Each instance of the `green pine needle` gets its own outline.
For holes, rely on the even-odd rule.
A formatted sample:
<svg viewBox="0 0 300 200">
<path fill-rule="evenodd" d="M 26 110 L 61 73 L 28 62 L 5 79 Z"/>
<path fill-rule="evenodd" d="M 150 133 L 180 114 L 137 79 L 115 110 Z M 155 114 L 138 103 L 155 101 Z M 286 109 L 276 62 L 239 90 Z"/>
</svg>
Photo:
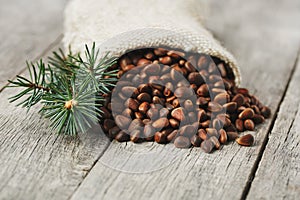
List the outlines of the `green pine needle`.
<svg viewBox="0 0 300 200">
<path fill-rule="evenodd" d="M 75 135 L 80 132 L 84 132 L 98 122 L 101 112 L 99 108 L 104 100 L 100 94 L 106 94 L 114 87 L 117 80 L 116 77 L 117 70 L 110 70 L 110 67 L 116 63 L 117 59 L 106 54 L 103 58 L 99 58 L 99 49 L 96 49 L 94 42 L 91 50 L 85 45 L 85 57 L 83 58 L 78 54 L 72 55 L 71 49 L 66 56 L 62 49 L 57 52 L 53 52 L 53 57 L 49 57 L 49 62 L 47 65 L 41 60 L 35 63 L 27 63 L 30 79 L 19 75 L 15 81 L 8 80 L 11 84 L 7 87 L 13 87 L 24 88 L 24 90 L 10 98 L 10 102 L 21 100 L 17 105 L 29 109 L 38 103 L 42 103 L 42 107 L 39 111 L 44 117 L 50 119 L 50 127 L 58 133 L 70 135 Z"/>
</svg>

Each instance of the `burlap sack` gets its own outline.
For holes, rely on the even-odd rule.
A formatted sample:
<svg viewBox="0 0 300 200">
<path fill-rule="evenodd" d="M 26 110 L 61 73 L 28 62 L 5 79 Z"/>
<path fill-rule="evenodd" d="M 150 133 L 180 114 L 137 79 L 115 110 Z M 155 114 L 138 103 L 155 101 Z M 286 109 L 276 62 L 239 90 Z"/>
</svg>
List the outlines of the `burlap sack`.
<svg viewBox="0 0 300 200">
<path fill-rule="evenodd" d="M 130 50 L 148 47 L 159 47 L 163 46 L 181 49 L 185 51 L 204 53 L 218 57 L 230 65 L 235 75 L 235 81 L 238 86 L 241 80 L 239 69 L 233 56 L 224 48 L 220 44 L 200 23 L 201 6 L 197 0 L 114 0 L 71 0 L 68 5 L 65 11 L 65 29 L 63 42 L 66 48 L 71 44 L 72 49 L 79 52 L 84 50 L 84 44 L 90 44 L 95 41 L 98 46 L 100 45 L 101 51 L 105 52 L 109 51 L 114 55 L 119 56 Z"/>
</svg>

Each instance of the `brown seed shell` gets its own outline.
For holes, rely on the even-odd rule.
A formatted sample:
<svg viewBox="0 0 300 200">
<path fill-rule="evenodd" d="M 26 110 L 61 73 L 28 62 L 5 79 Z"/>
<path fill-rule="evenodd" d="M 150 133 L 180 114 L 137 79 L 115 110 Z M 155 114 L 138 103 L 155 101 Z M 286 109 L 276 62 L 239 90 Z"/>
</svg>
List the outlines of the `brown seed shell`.
<svg viewBox="0 0 300 200">
<path fill-rule="evenodd" d="M 235 125 L 237 129 L 239 132 L 243 132 L 244 130 L 244 124 L 243 120 L 239 119 L 237 119 L 235 123 Z"/>
<path fill-rule="evenodd" d="M 265 118 L 269 118 L 271 116 L 271 112 L 270 108 L 269 108 L 265 106 L 261 109 L 261 113 L 264 117 Z"/>
<path fill-rule="evenodd" d="M 147 112 L 150 108 L 150 104 L 148 102 L 144 102 L 140 104 L 138 109 L 141 113 L 146 114 Z"/>
<path fill-rule="evenodd" d="M 228 140 L 226 131 L 223 129 L 222 128 L 219 132 L 220 138 L 219 139 L 220 143 L 224 144 L 227 143 L 227 139 Z"/>
<path fill-rule="evenodd" d="M 236 139 L 236 141 L 239 145 L 246 146 L 252 146 L 254 142 L 254 137 L 250 134 L 246 134 L 248 135 L 245 135 L 241 137 Z"/>
<path fill-rule="evenodd" d="M 115 121 L 119 128 L 122 129 L 127 129 L 130 123 L 131 123 L 131 119 L 130 119 L 126 117 L 121 115 L 117 115 L 115 118 Z"/>
<path fill-rule="evenodd" d="M 174 141 L 175 139 L 178 135 L 178 130 L 175 130 L 171 132 L 167 137 L 167 141 L 170 142 Z"/>
<path fill-rule="evenodd" d="M 222 111 L 223 107 L 219 104 L 215 102 L 209 102 L 208 104 L 208 108 L 207 109 L 212 112 L 218 112 Z"/>
<path fill-rule="evenodd" d="M 192 89 L 188 87 L 183 86 L 178 88 L 177 88 L 174 93 L 174 95 L 178 98 L 188 98 L 192 96 L 193 94 L 194 93 Z"/>
<path fill-rule="evenodd" d="M 159 58 L 159 60 L 162 64 L 167 65 L 171 64 L 172 62 L 172 61 L 171 57 L 167 56 Z"/>
<path fill-rule="evenodd" d="M 150 103 L 152 98 L 151 97 L 148 93 L 142 93 L 137 96 L 137 100 L 141 102 L 146 102 Z"/>
<path fill-rule="evenodd" d="M 207 115 L 205 111 L 206 110 L 200 109 L 198 112 L 198 118 L 199 122 L 205 122 L 203 121 L 207 120 Z"/>
<path fill-rule="evenodd" d="M 235 102 L 231 102 L 224 104 L 223 107 L 226 111 L 226 112 L 233 113 L 236 111 L 237 107 L 237 103 Z"/>
<path fill-rule="evenodd" d="M 238 137 L 239 139 L 239 136 L 237 132 L 227 132 L 228 140 L 229 141 L 233 141 L 237 139 Z"/>
<path fill-rule="evenodd" d="M 242 111 L 239 115 L 239 119 L 246 120 L 244 119 L 249 119 L 253 118 L 255 114 L 253 110 L 254 109 L 248 108 L 246 108 L 246 109 Z"/>
<path fill-rule="evenodd" d="M 135 143 L 137 143 L 141 141 L 141 137 L 140 139 L 141 135 L 141 131 L 139 130 L 135 130 L 131 133 L 130 138 L 130 140 Z"/>
<path fill-rule="evenodd" d="M 208 84 L 203 84 L 198 88 L 197 93 L 198 95 L 202 97 L 205 97 L 209 96 L 209 89 L 207 85 Z"/>
<path fill-rule="evenodd" d="M 130 86 L 126 86 L 121 89 L 121 90 L 123 94 L 127 97 L 131 97 L 137 90 L 137 88 Z"/>
<path fill-rule="evenodd" d="M 191 142 L 194 147 L 200 147 L 202 141 L 201 138 L 197 135 L 193 135 L 191 139 Z"/>
<path fill-rule="evenodd" d="M 169 111 L 167 108 L 162 108 L 161 110 L 160 108 L 159 114 L 160 112 L 160 117 L 163 118 L 164 117 L 168 117 Z"/>
<path fill-rule="evenodd" d="M 227 103 L 228 101 L 229 103 L 229 99 L 230 97 L 227 93 L 227 92 L 223 93 L 219 93 L 219 94 L 215 96 L 214 101 L 219 104 L 223 105 Z"/>
<path fill-rule="evenodd" d="M 175 109 L 171 112 L 171 116 L 177 120 L 179 121 L 183 121 L 185 118 L 185 110 L 181 107 Z"/>
<path fill-rule="evenodd" d="M 161 129 L 168 126 L 169 124 L 169 120 L 166 118 L 161 118 L 159 119 L 154 122 L 153 122 L 152 126 L 157 129 Z"/>
<path fill-rule="evenodd" d="M 178 136 L 174 141 L 174 145 L 178 148 L 189 148 L 191 146 L 191 142 L 189 138 L 182 136 Z"/>
<path fill-rule="evenodd" d="M 205 81 L 199 72 L 193 72 L 188 75 L 188 79 L 191 84 L 194 84 L 198 86 L 202 85 L 204 82 Z"/>
<path fill-rule="evenodd" d="M 244 96 L 248 96 L 249 94 L 249 93 L 248 89 L 244 88 L 238 88 L 237 92 L 243 94 Z"/>
<path fill-rule="evenodd" d="M 202 149 L 205 153 L 209 153 L 212 152 L 213 149 L 215 145 L 214 144 L 209 138 L 208 140 L 206 140 L 201 143 L 201 147 Z"/>
<path fill-rule="evenodd" d="M 121 131 L 116 135 L 115 139 L 119 142 L 126 142 L 130 140 L 130 136 L 126 133 L 122 131 Z"/>
<path fill-rule="evenodd" d="M 147 65 L 148 64 L 153 63 L 149 60 L 144 58 L 142 58 L 137 62 L 137 66 Z"/>
<path fill-rule="evenodd" d="M 253 118 L 253 122 L 256 124 L 260 124 L 264 122 L 265 120 L 265 118 L 261 115 L 255 114 Z"/>
<path fill-rule="evenodd" d="M 198 132 L 198 134 L 197 134 L 202 140 L 206 140 L 208 137 L 206 131 L 203 129 L 199 129 Z"/>
<path fill-rule="evenodd" d="M 146 66 L 143 70 L 143 72 L 149 76 L 155 75 L 159 75 L 160 74 L 160 70 L 161 68 L 159 64 L 150 64 Z"/>
<path fill-rule="evenodd" d="M 179 126 L 179 121 L 175 119 L 171 119 L 169 120 L 169 124 L 170 124 L 172 128 L 177 129 Z"/>
<path fill-rule="evenodd" d="M 155 141 L 160 144 L 164 144 L 167 143 L 167 135 L 160 132 L 156 132 L 154 138 Z"/>
<path fill-rule="evenodd" d="M 237 107 L 239 107 L 243 105 L 245 101 L 244 100 L 244 96 L 241 94 L 237 94 L 237 95 L 233 97 L 232 102 L 236 102 L 237 103 Z"/>
<path fill-rule="evenodd" d="M 180 135 L 185 136 L 190 138 L 191 137 L 196 134 L 197 134 L 197 129 L 192 125 L 188 125 L 181 127 L 178 132 L 179 134 Z"/>
<path fill-rule="evenodd" d="M 216 149 L 220 149 L 221 145 L 217 137 L 215 136 L 213 136 L 209 138 L 213 143 Z"/>
<path fill-rule="evenodd" d="M 248 119 L 244 121 L 244 126 L 246 130 L 253 131 L 255 127 L 255 126 L 254 122 L 250 119 Z"/>
<path fill-rule="evenodd" d="M 150 108 L 147 112 L 147 116 L 152 120 L 154 121 L 158 119 L 159 115 L 159 112 L 157 108 Z"/>
</svg>

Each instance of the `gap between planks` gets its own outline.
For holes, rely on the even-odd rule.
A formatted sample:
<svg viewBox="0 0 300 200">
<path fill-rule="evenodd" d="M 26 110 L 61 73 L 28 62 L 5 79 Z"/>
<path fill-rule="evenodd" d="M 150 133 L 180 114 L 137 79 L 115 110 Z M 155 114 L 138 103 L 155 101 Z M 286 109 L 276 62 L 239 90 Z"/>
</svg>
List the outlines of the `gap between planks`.
<svg viewBox="0 0 300 200">
<path fill-rule="evenodd" d="M 299 56 L 294 54 L 299 48 L 293 43 L 289 43 L 284 39 L 291 34 L 283 34 L 279 29 L 282 24 L 278 23 L 278 27 L 266 26 L 270 22 L 267 17 L 257 21 L 247 14 L 245 14 L 243 20 L 238 16 L 241 12 L 235 12 L 236 15 L 228 15 L 227 21 L 221 20 L 220 24 L 224 24 L 228 27 L 234 27 L 231 32 L 228 28 L 220 29 L 216 29 L 221 37 L 240 59 L 244 65 L 244 74 L 251 74 L 247 67 L 257 70 L 257 74 L 252 74 L 252 78 L 248 76 L 246 85 L 251 87 L 250 83 L 254 82 L 255 89 L 262 98 L 269 101 L 265 102 L 271 105 L 276 114 L 290 80 L 295 60 Z M 181 188 L 174 190 L 176 197 L 170 193 L 171 189 L 167 187 L 165 183 L 167 174 L 180 169 L 179 164 L 164 173 L 166 174 L 161 173 L 162 178 L 158 178 L 155 174 L 151 175 L 137 176 L 133 174 L 129 176 L 119 173 L 114 173 L 101 164 L 102 156 L 100 160 L 90 173 L 81 186 L 74 194 L 71 199 L 79 199 L 97 196 L 103 198 L 122 197 L 126 198 L 141 197 L 163 197 L 179 198 L 188 191 Z M 248 185 L 254 170 L 252 169 L 259 160 L 258 155 L 263 153 L 265 146 L 266 139 L 276 117 L 273 115 L 272 119 L 266 124 L 260 127 L 258 134 L 258 144 L 257 151 L 251 151 L 251 149 L 246 149 L 238 150 L 229 145 L 225 147 L 224 151 L 218 153 L 223 156 L 226 150 L 236 156 L 227 155 L 232 161 L 222 163 L 227 165 L 226 171 L 239 169 L 236 173 L 237 175 L 232 174 L 232 177 L 239 178 L 234 182 L 231 177 L 225 176 L 224 180 L 214 176 L 215 180 L 210 180 L 206 179 L 205 174 L 197 179 L 204 178 L 201 183 L 195 181 L 193 187 L 206 187 L 209 183 L 212 188 L 217 183 L 221 185 L 223 192 L 217 191 L 208 191 L 207 196 L 231 197 L 241 199 L 246 186 Z M 205 170 L 199 160 L 210 163 L 217 163 L 221 160 L 215 155 L 206 156 L 200 155 L 200 159 L 195 155 L 196 151 L 191 151 L 189 155 L 182 158 L 182 169 L 188 170 L 193 167 L 197 167 L 209 176 L 212 172 L 218 175 L 223 175 L 223 165 L 218 166 L 217 171 L 213 169 Z M 179 182 L 184 182 L 185 174 L 187 179 L 189 174 L 182 171 L 181 177 L 171 179 L 173 187 L 183 185 Z M 114 155 L 114 153 L 124 153 L 124 149 L 119 148 L 125 145 L 119 145 L 115 151 L 108 152 L 106 149 L 105 154 Z M 276 79 L 274 85 L 263 88 L 256 82 L 261 81 L 261 83 L 268 82 L 274 82 L 272 78 Z M 153 190 L 151 185 L 154 184 L 153 179 L 160 182 L 161 186 L 167 188 Z M 251 14 L 257 12 L 255 6 L 248 10 L 248 6 L 244 6 L 244 10 Z M 278 59 L 279 62 L 273 62 L 269 63 L 264 59 L 271 60 L 274 56 L 277 57 L 282 55 L 282 59 Z M 288 47 L 289 52 L 279 55 L 280 47 L 284 49 Z M 262 89 L 268 89 L 270 94 L 274 95 L 270 98 L 267 97 Z M 195 189 L 191 195 L 191 199 L 200 192 Z M 239 156 L 246 156 L 242 162 L 237 161 Z M 265 67 L 269 74 L 263 73 L 262 67 Z M 250 24 L 242 29 L 241 23 Z M 138 187 L 136 192 L 129 184 Z M 195 170 L 191 170 L 192 175 L 198 175 Z M 227 24 L 233 20 L 232 19 L 238 19 L 231 24 Z M 244 42 L 244 47 L 240 47 L 240 42 Z M 228 186 L 228 184 L 238 184 L 238 186 Z M 145 189 L 144 193 L 139 193 L 140 189 Z M 249 31 L 255 28 L 260 32 Z M 244 20 L 245 16 L 249 16 L 248 21 Z M 253 78 L 259 74 L 259 80 Z M 116 143 L 112 143 L 109 148 L 113 147 Z M 258 5 L 260 1 L 256 1 L 254 5 Z M 246 171 L 239 172 L 242 167 Z M 267 7 L 270 4 L 261 4 Z M 261 37 L 263 34 L 268 40 Z M 286 33 L 290 33 L 288 28 Z M 274 68 L 269 66 L 274 64 Z M 275 75 L 271 78 L 267 76 Z M 131 163 L 126 163 L 129 167 Z M 229 193 L 227 189 L 232 189 Z M 251 166 L 247 167 L 250 162 Z M 184 190 L 179 193 L 180 189 Z M 241 189 L 240 184 L 243 186 Z M 264 8 L 264 6 L 259 7 Z"/>
<path fill-rule="evenodd" d="M 274 127 L 276 121 L 278 117 L 278 114 L 280 110 L 285 97 L 289 88 L 294 75 L 298 65 L 300 54 L 300 48 L 299 46 L 298 55 L 299 55 L 295 60 L 293 68 L 289 76 L 288 82 L 284 91 L 281 99 L 279 105 L 274 113 L 274 116 L 271 123 L 270 127 L 267 132 L 267 134 L 262 144 L 261 150 L 258 155 L 248 179 L 247 184 L 242 194 L 241 200 L 243 200 L 247 199 L 247 197 L 250 191 L 252 184 L 253 181 L 255 177 L 255 175 L 259 167 L 260 162 L 261 164 L 262 157 L 265 151 L 267 145 L 269 141 L 269 135 L 272 131 Z"/>
<path fill-rule="evenodd" d="M 293 65 L 293 68 L 289 75 L 289 77 L 283 93 L 281 97 L 280 101 L 277 107 L 276 106 L 276 111 L 273 113 L 275 114 L 272 120 L 271 119 L 271 124 L 267 130 L 267 135 L 264 137 L 262 145 L 255 162 L 254 161 L 253 169 L 252 169 L 250 174 L 245 188 L 242 194 L 242 199 L 245 199 L 251 187 L 252 181 L 254 177 L 260 162 L 266 146 L 268 142 L 268 134 L 273 128 L 275 122 L 277 118 L 277 114 L 280 108 L 282 102 L 285 95 L 291 79 L 292 79 L 294 71 L 295 71 L 295 65 Z M 82 183 L 80 183 L 79 188 L 81 184 Z M 188 156 L 189 155 L 185 156 L 188 157 Z"/>
<path fill-rule="evenodd" d="M 300 175 L 299 171 L 300 147 L 300 131 L 299 127 L 300 117 L 299 109 L 300 103 L 300 92 L 299 88 L 300 72 L 300 61 L 298 59 L 298 65 L 294 74 L 287 92 L 279 112 L 273 129 L 269 134 L 269 141 L 260 163 L 248 195 L 246 199 L 299 199 L 300 193 Z"/>
</svg>

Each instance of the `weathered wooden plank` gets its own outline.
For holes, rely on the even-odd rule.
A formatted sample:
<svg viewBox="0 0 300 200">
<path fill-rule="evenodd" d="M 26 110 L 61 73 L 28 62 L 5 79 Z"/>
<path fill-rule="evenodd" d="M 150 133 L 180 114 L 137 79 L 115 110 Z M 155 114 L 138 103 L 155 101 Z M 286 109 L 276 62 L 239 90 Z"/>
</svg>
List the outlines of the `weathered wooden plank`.
<svg viewBox="0 0 300 200">
<path fill-rule="evenodd" d="M 86 175 L 93 166 L 109 143 L 106 137 L 99 133 L 99 127 L 95 127 L 95 130 L 85 135 L 81 135 L 77 138 L 66 137 L 54 134 L 48 127 L 48 121 L 43 120 L 35 108 L 27 114 L 25 110 L 8 103 L 7 98 L 17 93 L 19 90 L 9 89 L 5 89 L 1 92 L 0 99 L 0 183 L 0 199 L 68 199 L 80 184 Z M 0 26 L 1 30 L 0 35 L 1 40 L 0 47 L 1 72 L 0 75 L 0 91 L 6 80 L 18 74 L 24 69 L 25 58 L 31 60 L 37 58 L 52 50 L 51 46 L 57 46 L 59 36 L 62 32 L 62 15 L 65 2 L 61 0 L 47 1 L 48 0 L 26 2 L 17 0 L 13 1 L 4 1 L 0 0 Z"/>
<path fill-rule="evenodd" d="M 4 0 L 0 0 L 0 36 L 1 40 L 0 45 L 0 66 L 1 70 L 0 77 L 0 91 L 7 82 L 7 79 L 11 79 L 23 69 L 25 68 L 24 63 L 25 60 L 32 60 L 41 55 L 46 48 L 62 33 L 62 28 L 63 10 L 66 0 L 55 0 L 51 1 L 45 0 L 35 0 L 31 1 L 15 0 L 8 1 Z"/>
<path fill-rule="evenodd" d="M 126 145 L 113 142 L 98 162 L 71 199 L 239 199 L 244 197 L 256 164 L 259 160 L 259 156 L 264 148 L 263 144 L 267 136 L 272 120 L 268 120 L 266 124 L 260 126 L 254 134 L 256 138 L 255 146 L 248 148 L 240 147 L 236 144 L 227 145 L 222 150 L 209 155 L 205 154 L 199 149 L 186 150 L 174 153 L 175 149 L 169 145 L 165 146 L 166 152 L 160 145 L 154 144 L 150 147 L 145 144 L 136 145 L 131 143 Z M 242 4 L 238 1 L 231 1 L 221 2 L 212 9 L 209 23 L 210 27 L 225 44 L 237 57 L 242 67 L 243 85 L 247 87 L 274 111 L 279 105 L 290 77 L 297 55 L 299 40 L 298 34 L 300 27 L 293 24 L 295 16 L 299 17 L 298 7 L 294 8 L 296 1 L 289 4 L 278 1 L 273 4 L 256 0 Z M 156 157 L 150 153 L 154 151 L 163 152 L 162 156 Z M 164 158 L 169 154 L 175 159 Z M 147 152 L 140 156 L 139 151 Z"/>
<path fill-rule="evenodd" d="M 0 199 L 68 199 L 77 188 L 101 155 L 103 150 L 107 148 L 109 141 L 106 136 L 99 131 L 101 127 L 97 127 L 85 134 L 80 134 L 78 138 L 69 137 L 56 134 L 48 128 L 49 123 L 37 113 L 37 109 L 35 107 L 27 114 L 25 109 L 15 107 L 15 105 L 8 103 L 7 98 L 17 93 L 17 90 L 9 89 L 4 89 L 0 96 L 0 170 Z"/>
<path fill-rule="evenodd" d="M 298 65 L 279 112 L 273 129 L 269 136 L 269 140 L 254 180 L 249 194 L 248 199 L 298 199 L 300 196 L 300 132 L 300 92 L 299 88 L 300 82 L 300 63 L 298 59 Z"/>
</svg>

